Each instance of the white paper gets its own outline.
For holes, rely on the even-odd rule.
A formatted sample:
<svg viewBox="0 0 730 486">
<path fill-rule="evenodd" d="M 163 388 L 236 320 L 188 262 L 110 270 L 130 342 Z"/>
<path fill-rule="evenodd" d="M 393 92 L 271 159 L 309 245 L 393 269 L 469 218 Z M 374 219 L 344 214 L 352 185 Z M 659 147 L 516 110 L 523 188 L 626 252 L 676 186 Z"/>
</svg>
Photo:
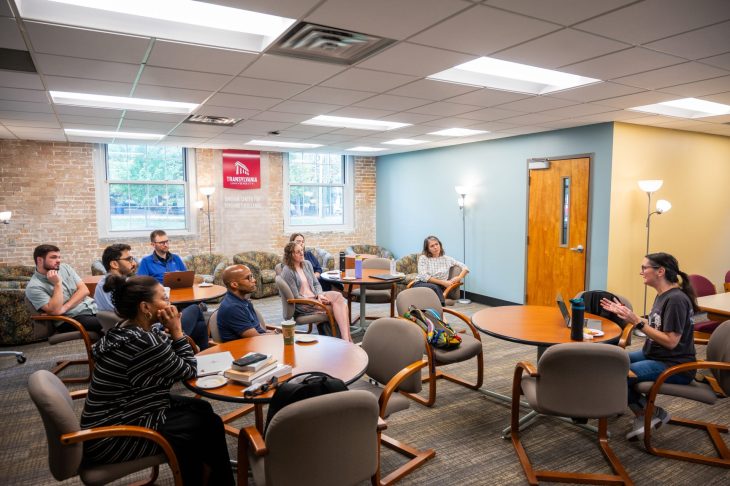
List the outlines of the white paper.
<svg viewBox="0 0 730 486">
<path fill-rule="evenodd" d="M 211 375 L 230 369 L 234 358 L 230 352 L 222 352 L 205 355 L 200 355 L 196 356 L 197 366 L 197 377 Z"/>
</svg>

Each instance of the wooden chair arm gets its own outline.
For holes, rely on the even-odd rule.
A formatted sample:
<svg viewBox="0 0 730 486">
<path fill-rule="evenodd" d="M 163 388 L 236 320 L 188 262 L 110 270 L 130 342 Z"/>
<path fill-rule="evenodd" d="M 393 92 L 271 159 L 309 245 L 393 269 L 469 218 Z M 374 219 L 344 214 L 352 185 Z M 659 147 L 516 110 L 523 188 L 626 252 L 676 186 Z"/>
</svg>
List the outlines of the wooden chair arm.
<svg viewBox="0 0 730 486">
<path fill-rule="evenodd" d="M 414 279 L 406 285 L 406 289 L 409 289 L 413 287 L 413 285 L 418 281 Z"/>
<path fill-rule="evenodd" d="M 444 288 L 443 293 L 444 298 L 446 298 L 450 294 L 452 290 L 461 286 L 463 282 L 460 278 L 459 282 L 454 283 Z"/>
<path fill-rule="evenodd" d="M 326 314 L 330 325 L 333 336 L 339 336 L 339 329 L 335 323 L 334 317 L 332 313 L 331 308 L 323 304 L 317 300 L 311 299 L 301 299 L 293 298 L 291 299 L 287 299 L 287 304 L 300 304 L 311 305 L 322 308 Z"/>
<path fill-rule="evenodd" d="M 627 323 L 622 332 L 618 344 L 619 347 L 625 349 L 631 337 L 631 334 L 635 326 L 633 323 Z"/>
<path fill-rule="evenodd" d="M 398 372 L 397 374 L 392 377 L 384 387 L 379 399 L 380 407 L 380 417 L 385 417 L 386 408 L 391 395 L 396 392 L 398 387 L 404 380 L 428 365 L 428 361 L 421 360 L 412 363 Z"/>
<path fill-rule="evenodd" d="M 706 345 L 709 343 L 710 333 L 701 332 L 696 330 L 693 334 L 693 338 L 694 344 L 699 345 Z"/>
<path fill-rule="evenodd" d="M 378 419 L 377 430 L 380 431 L 385 430 L 387 427 L 387 423 L 383 418 L 379 416 Z"/>
<path fill-rule="evenodd" d="M 725 282 L 724 284 L 724 288 L 725 292 L 730 292 L 730 282 Z"/>
<path fill-rule="evenodd" d="M 627 374 L 628 377 L 631 378 L 637 378 L 637 375 L 631 370 L 629 370 Z"/>
<path fill-rule="evenodd" d="M 457 311 L 447 308 L 443 308 L 444 312 L 455 316 L 462 320 L 468 327 L 471 331 L 473 335 L 477 340 L 481 341 L 481 338 L 479 332 L 471 322 L 471 319 L 465 315 Z"/>
<path fill-rule="evenodd" d="M 72 399 L 73 400 L 84 398 L 88 395 L 88 389 L 84 389 L 80 390 L 72 391 L 69 392 Z"/>
<path fill-rule="evenodd" d="M 249 443 L 253 449 L 254 455 L 259 457 L 264 456 L 268 453 L 268 450 L 265 443 L 260 431 L 256 428 L 256 425 L 248 426 L 242 429 L 245 434 Z"/>
<path fill-rule="evenodd" d="M 522 390 L 521 385 L 523 374 L 525 371 L 532 377 L 538 377 L 539 375 L 534 365 L 528 362 L 521 361 L 516 364 L 513 376 L 512 385 L 511 419 L 511 428 L 514 434 L 519 430 L 518 423 L 518 412 L 521 400 Z"/>
<path fill-rule="evenodd" d="M 198 354 L 200 351 L 200 349 L 195 342 L 190 336 L 186 335 L 184 335 L 188 343 L 191 347 L 193 350 L 194 354 Z"/>
<path fill-rule="evenodd" d="M 529 376 L 533 377 L 537 377 L 539 376 L 538 372 L 536 368 L 531 362 L 521 361 L 516 364 L 515 371 L 515 375 L 516 377 L 519 370 L 519 376 L 522 376 L 523 371 L 527 372 Z"/>
</svg>

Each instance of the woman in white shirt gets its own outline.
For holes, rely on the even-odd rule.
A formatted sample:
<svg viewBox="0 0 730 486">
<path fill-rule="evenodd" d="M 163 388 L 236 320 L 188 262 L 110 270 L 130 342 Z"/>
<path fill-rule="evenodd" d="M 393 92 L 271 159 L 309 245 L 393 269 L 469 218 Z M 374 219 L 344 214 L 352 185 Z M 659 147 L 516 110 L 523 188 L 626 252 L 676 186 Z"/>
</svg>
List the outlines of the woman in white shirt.
<svg viewBox="0 0 730 486">
<path fill-rule="evenodd" d="M 312 264 L 305 259 L 303 246 L 294 242 L 289 242 L 284 249 L 284 265 L 282 269 L 281 276 L 289 286 L 295 298 L 313 299 L 330 306 L 342 338 L 351 342 L 349 316 L 347 304 L 341 293 L 334 291 L 324 292 L 314 273 Z M 315 312 L 322 312 L 320 308 L 310 305 L 297 304 L 295 310 L 297 314 L 307 314 Z"/>
<path fill-rule="evenodd" d="M 440 240 L 435 236 L 431 235 L 424 239 L 422 254 L 418 257 L 418 274 L 416 278 L 416 282 L 412 287 L 426 287 L 432 289 L 438 296 L 442 306 L 445 305 L 444 297 L 443 293 L 445 289 L 455 283 L 460 283 L 469 272 L 465 264 L 458 261 L 451 257 L 446 255 Z M 458 266 L 463 270 L 455 277 L 449 279 L 449 272 L 452 266 Z"/>
</svg>

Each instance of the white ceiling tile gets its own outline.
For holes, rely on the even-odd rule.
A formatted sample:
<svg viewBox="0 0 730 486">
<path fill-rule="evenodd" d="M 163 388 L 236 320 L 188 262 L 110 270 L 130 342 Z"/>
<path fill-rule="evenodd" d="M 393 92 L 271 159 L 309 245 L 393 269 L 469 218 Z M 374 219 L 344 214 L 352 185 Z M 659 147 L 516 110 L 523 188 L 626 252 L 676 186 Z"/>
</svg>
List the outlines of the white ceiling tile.
<svg viewBox="0 0 730 486">
<path fill-rule="evenodd" d="M 652 126 L 660 125 L 663 123 L 669 122 L 677 118 L 655 115 L 657 116 L 647 116 L 639 117 L 631 119 L 628 123 L 634 124 L 645 125 L 654 125 Z"/>
<path fill-rule="evenodd" d="M 50 128 L 56 128 L 60 127 L 55 115 L 43 113 L 20 112 L 12 111 L 0 111 L 0 121 L 6 126 Z"/>
<path fill-rule="evenodd" d="M 6 88 L 0 88 L 0 99 L 5 100 L 40 102 L 38 103 L 48 102 L 48 97 L 45 91 L 28 89 Z"/>
<path fill-rule="evenodd" d="M 97 31 L 26 21 L 24 23 L 35 52 L 135 64 L 142 62 L 148 46 L 151 39 L 144 37 L 108 33 Z"/>
<path fill-rule="evenodd" d="M 6 126 L 8 129 L 19 138 L 24 139 L 49 140 L 65 140 L 65 135 L 63 130 L 59 129 L 35 128 Z"/>
<path fill-rule="evenodd" d="M 474 86 L 470 86 L 431 80 L 427 79 L 422 79 L 387 92 L 392 95 L 400 95 L 439 101 L 481 89 Z"/>
<path fill-rule="evenodd" d="M 310 125 L 297 124 L 282 129 L 287 133 L 292 133 L 296 132 L 297 136 L 306 137 L 310 137 L 319 134 L 328 133 L 336 131 L 338 129 L 331 127 L 326 127 L 322 126 Z"/>
<path fill-rule="evenodd" d="M 10 8 L 9 4 L 6 2 L 0 2 L 0 16 L 7 17 L 14 17 L 14 14 Z"/>
<path fill-rule="evenodd" d="M 138 120 L 127 118 L 125 117 L 121 125 L 121 131 L 130 131 L 134 132 L 139 131 L 154 133 L 160 133 L 164 134 L 175 128 L 178 123 L 172 122 L 164 122 L 144 120 Z"/>
<path fill-rule="evenodd" d="M 575 27 L 618 40 L 634 44 L 643 44 L 705 26 L 730 18 L 730 3 L 725 0 L 694 0 L 690 2 L 683 0 L 645 0 L 579 24 Z"/>
<path fill-rule="evenodd" d="M 23 50 L 27 50 L 25 42 L 18 28 L 16 20 L 14 18 L 4 17 L 0 17 L 0 48 Z"/>
<path fill-rule="evenodd" d="M 60 91 L 76 92 L 114 96 L 127 96 L 131 93 L 132 86 L 132 82 L 120 82 L 57 76 L 44 76 L 48 89 Z"/>
<path fill-rule="evenodd" d="M 352 106 L 348 106 L 328 113 L 328 115 L 336 116 L 371 119 L 377 119 L 385 117 L 394 113 L 392 110 L 385 110 L 366 108 Z"/>
<path fill-rule="evenodd" d="M 638 93 L 599 101 L 600 104 L 623 109 L 657 103 L 677 99 L 677 95 L 653 91 L 647 91 Z"/>
<path fill-rule="evenodd" d="M 567 26 L 586 19 L 591 18 L 635 1 L 636 0 L 603 0 L 599 1 L 571 0 L 490 0 L 483 3 L 526 15 L 547 20 Z"/>
<path fill-rule="evenodd" d="M 556 69 L 560 67 L 628 48 L 628 44 L 617 42 L 612 40 L 570 29 L 564 29 L 539 38 L 496 53 L 493 57 L 509 61 L 516 62 L 549 69 Z"/>
<path fill-rule="evenodd" d="M 247 119 L 260 112 L 260 110 L 253 109 L 235 108 L 227 106 L 217 106 L 207 103 L 196 110 L 194 114 L 208 116 L 218 116 Z"/>
<path fill-rule="evenodd" d="M 54 110 L 60 115 L 68 115 L 95 118 L 113 118 L 118 120 L 123 115 L 123 110 L 118 110 L 94 108 L 80 107 L 73 106 L 57 105 Z"/>
<path fill-rule="evenodd" d="M 35 54 L 34 59 L 38 72 L 47 75 L 54 75 L 78 78 L 89 78 L 94 79 L 129 83 L 133 83 L 140 68 L 139 64 L 131 64 L 119 63 L 44 54 Z"/>
<path fill-rule="evenodd" d="M 403 39 L 471 5 L 463 0 L 399 0 L 395 2 L 391 0 L 329 0 L 306 18 L 307 21 L 393 39 Z"/>
<path fill-rule="evenodd" d="M 431 121 L 422 123 L 423 126 L 445 128 L 453 127 L 470 128 L 475 125 L 481 124 L 484 122 L 477 120 L 458 117 L 442 117 Z M 393 139 L 392 135 L 390 138 Z"/>
<path fill-rule="evenodd" d="M 623 85 L 611 82 L 604 82 L 557 92 L 552 94 L 553 97 L 581 102 L 588 102 L 636 93 L 643 91 L 642 89 Z"/>
<path fill-rule="evenodd" d="M 282 82 L 252 78 L 240 77 L 235 77 L 220 91 L 227 93 L 270 97 L 286 99 L 309 88 L 309 84 L 301 84 Z"/>
<path fill-rule="evenodd" d="M 272 131 L 278 131 L 291 125 L 290 123 L 282 122 L 271 122 L 255 120 L 246 120 L 238 123 L 236 126 L 226 129 L 225 134 L 232 134 L 245 133 L 252 134 L 265 135 Z"/>
<path fill-rule="evenodd" d="M 147 65 L 203 72 L 236 75 L 257 58 L 258 54 L 246 52 L 194 45 L 169 41 L 156 40 L 149 57 Z"/>
<path fill-rule="evenodd" d="M 519 115 L 521 112 L 510 110 L 506 110 L 499 108 L 488 108 L 466 113 L 461 115 L 462 118 L 484 121 L 490 121 L 503 119 Z"/>
<path fill-rule="evenodd" d="M 353 67 L 328 79 L 320 84 L 324 86 L 373 92 L 382 92 L 408 83 L 417 79 L 417 77 L 400 74 L 390 73 Z"/>
<path fill-rule="evenodd" d="M 576 102 L 555 98 L 550 96 L 535 96 L 533 97 L 504 104 L 497 106 L 501 109 L 525 112 L 538 112 L 572 105 Z"/>
<path fill-rule="evenodd" d="M 614 108 L 597 104 L 587 103 L 575 105 L 548 110 L 540 113 L 557 118 L 572 118 L 614 111 Z"/>
<path fill-rule="evenodd" d="M 358 103 L 354 106 L 361 107 L 397 111 L 406 110 L 430 103 L 430 100 L 400 96 L 386 95 L 378 95 Z"/>
<path fill-rule="evenodd" d="M 264 55 L 243 71 L 242 75 L 249 77 L 297 83 L 310 84 L 315 84 L 335 74 L 344 70 L 346 66 L 331 64 L 274 55 Z"/>
<path fill-rule="evenodd" d="M 730 21 L 718 24 L 646 44 L 645 47 L 672 55 L 694 60 L 724 53 L 730 48 Z"/>
<path fill-rule="evenodd" d="M 368 92 L 358 91 L 327 87 L 313 87 L 291 98 L 292 100 L 303 101 L 327 103 L 342 105 L 349 105 L 374 95 Z"/>
<path fill-rule="evenodd" d="M 330 143 L 351 140 L 352 138 L 351 136 L 339 134 L 322 134 L 315 137 L 308 139 L 312 143 L 321 143 L 325 144 Z"/>
<path fill-rule="evenodd" d="M 485 130 L 491 132 L 513 128 L 518 125 L 497 121 L 492 121 L 490 122 L 481 122 L 477 124 L 471 125 L 467 128 L 478 130 Z"/>
<path fill-rule="evenodd" d="M 171 134 L 172 135 L 180 137 L 201 137 L 207 139 L 221 134 L 226 131 L 230 127 L 220 126 L 211 126 L 199 124 L 185 123 L 178 125 Z"/>
<path fill-rule="evenodd" d="M 557 117 L 547 115 L 540 113 L 533 113 L 529 114 L 525 114 L 517 116 L 504 119 L 504 122 L 513 124 L 518 125 L 538 125 L 543 122 L 554 121 L 558 119 Z"/>
<path fill-rule="evenodd" d="M 205 104 L 219 106 L 228 106 L 238 108 L 242 108 L 260 110 L 266 110 L 277 104 L 282 100 L 274 98 L 240 95 L 224 93 L 218 93 L 208 100 Z"/>
<path fill-rule="evenodd" d="M 648 89 L 660 89 L 671 86 L 706 80 L 719 77 L 730 74 L 728 71 L 703 64 L 694 62 L 685 63 L 616 79 L 617 83 Z"/>
<path fill-rule="evenodd" d="M 232 79 L 230 75 L 215 74 L 183 70 L 146 66 L 143 71 L 138 83 L 149 85 L 172 87 L 183 88 L 197 90 L 217 91 L 219 89 Z"/>
<path fill-rule="evenodd" d="M 365 68 L 424 77 L 472 60 L 477 57 L 469 55 L 404 42 L 396 45 L 361 62 L 359 66 Z"/>
<path fill-rule="evenodd" d="M 393 121 L 403 123 L 418 124 L 427 122 L 438 119 L 439 117 L 435 115 L 430 115 L 420 114 L 408 112 L 400 112 L 402 113 L 397 113 L 383 117 L 382 116 L 382 120 L 389 121 Z M 399 134 L 404 129 L 398 129 Z M 406 130 L 411 127 L 405 127 Z"/>
<path fill-rule="evenodd" d="M 436 102 L 413 108 L 409 110 L 411 112 L 432 115 L 446 116 L 447 117 L 458 115 L 472 111 L 478 111 L 481 107 L 477 106 L 460 104 L 447 102 Z"/>
<path fill-rule="evenodd" d="M 44 113 L 53 114 L 50 103 L 47 102 L 41 103 L 22 101 L 0 100 L 0 111 L 14 111 L 36 113 Z"/>
<path fill-rule="evenodd" d="M 43 90 L 44 88 L 39 75 L 35 74 L 3 70 L 0 70 L 0 87 L 20 88 L 27 89 Z"/>
<path fill-rule="evenodd" d="M 576 117 L 575 120 L 589 124 L 616 121 L 624 121 L 645 116 L 642 113 L 625 110 L 617 110 L 608 112 Z"/>
<path fill-rule="evenodd" d="M 280 103 L 269 110 L 272 111 L 280 111 L 290 113 L 296 113 L 318 115 L 328 113 L 340 107 L 339 105 L 333 105 L 321 103 L 313 103 L 298 101 L 287 100 Z"/>
<path fill-rule="evenodd" d="M 250 118 L 255 120 L 279 122 L 299 123 L 312 117 L 308 114 L 289 113 L 279 112 L 265 111 L 257 114 Z"/>
<path fill-rule="evenodd" d="M 714 94 L 714 95 L 703 96 L 702 99 L 705 99 L 709 101 L 713 101 L 719 103 L 730 105 L 730 91 L 727 92 Z"/>
<path fill-rule="evenodd" d="M 484 6 L 479 5 L 454 16 L 427 30 L 409 39 L 410 42 L 482 56 L 487 56 L 495 52 L 560 29 L 558 25 Z"/>
<path fill-rule="evenodd" d="M 177 124 L 187 118 L 186 115 L 145 112 L 126 110 L 125 115 L 125 119 L 142 120 Z"/>
<path fill-rule="evenodd" d="M 450 102 L 488 107 L 531 97 L 532 95 L 485 88 L 449 99 Z"/>
<path fill-rule="evenodd" d="M 169 87 L 138 84 L 133 94 L 134 97 L 151 99 L 172 101 L 194 103 L 201 103 L 211 95 L 211 91 L 206 91 Z"/>
<path fill-rule="evenodd" d="M 188 147 L 196 147 L 203 143 L 207 141 L 211 137 L 197 137 L 177 136 L 167 135 L 160 143 L 164 145 L 170 145 Z"/>
<path fill-rule="evenodd" d="M 723 77 L 717 78 L 690 83 L 664 88 L 662 90 L 663 92 L 670 93 L 684 97 L 697 97 L 711 95 L 728 91 L 730 91 L 730 76 L 725 76 Z"/>
<path fill-rule="evenodd" d="M 727 53 L 702 59 L 700 62 L 722 68 L 730 71 L 730 52 Z"/>
<path fill-rule="evenodd" d="M 243 2 L 240 0 L 198 0 L 203 2 L 226 6 L 234 8 L 244 8 L 251 11 L 291 18 L 298 18 L 310 11 L 320 0 L 277 0 L 273 2 L 270 0 L 247 0 Z M 241 5 L 245 2 L 245 6 Z"/>
<path fill-rule="evenodd" d="M 72 124 L 72 125 L 85 124 L 96 126 L 106 127 L 107 131 L 111 127 L 117 128 L 119 121 L 119 117 L 115 118 L 91 117 L 76 115 L 59 114 L 58 118 L 63 125 L 67 125 Z"/>
<path fill-rule="evenodd" d="M 606 55 L 595 59 L 578 63 L 562 68 L 562 71 L 604 80 L 609 80 L 624 76 L 638 73 L 685 62 L 682 58 L 671 56 L 642 48 L 637 47 Z"/>
</svg>

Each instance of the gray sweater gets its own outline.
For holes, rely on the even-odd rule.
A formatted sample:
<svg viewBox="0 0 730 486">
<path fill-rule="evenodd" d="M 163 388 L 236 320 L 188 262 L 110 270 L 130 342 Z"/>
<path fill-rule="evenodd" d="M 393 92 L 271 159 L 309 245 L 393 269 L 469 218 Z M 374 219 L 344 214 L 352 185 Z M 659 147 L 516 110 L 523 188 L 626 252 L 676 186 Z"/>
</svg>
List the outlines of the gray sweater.
<svg viewBox="0 0 730 486">
<path fill-rule="evenodd" d="M 299 292 L 301 281 L 298 273 L 287 265 L 283 265 L 282 268 L 281 276 L 288 285 L 292 292 L 294 298 L 302 298 Z M 315 278 L 313 268 L 310 262 L 305 259 L 302 263 L 304 273 L 316 296 L 323 293 L 322 288 L 317 278 Z M 303 307 L 298 304 L 296 305 L 297 312 L 306 313 L 310 312 L 312 309 L 307 306 Z"/>
</svg>

